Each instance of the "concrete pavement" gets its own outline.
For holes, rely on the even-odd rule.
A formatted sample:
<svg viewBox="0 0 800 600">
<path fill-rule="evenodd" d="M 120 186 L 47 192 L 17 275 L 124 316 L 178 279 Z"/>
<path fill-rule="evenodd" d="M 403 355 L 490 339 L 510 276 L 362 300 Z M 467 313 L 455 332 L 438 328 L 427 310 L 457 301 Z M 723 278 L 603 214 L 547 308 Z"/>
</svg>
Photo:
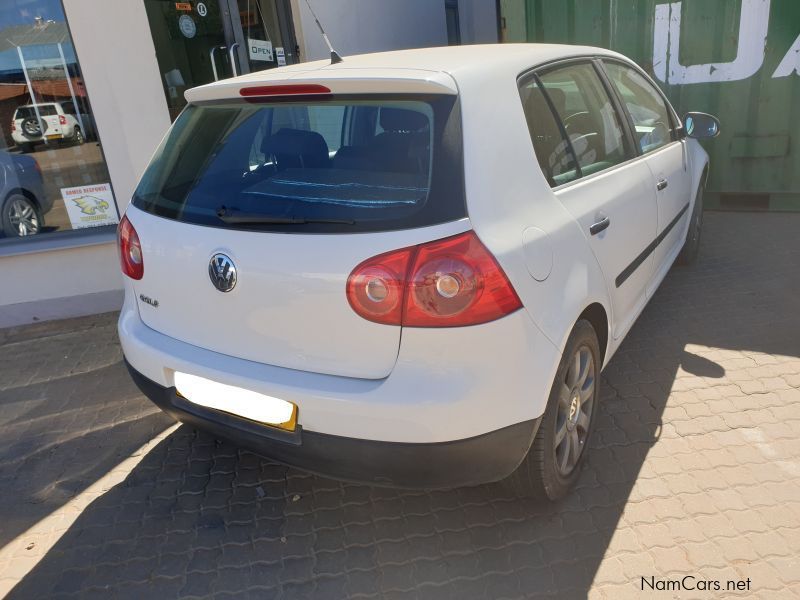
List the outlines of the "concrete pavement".
<svg viewBox="0 0 800 600">
<path fill-rule="evenodd" d="M 15 598 L 131 597 L 386 598 L 623 598 L 800 597 L 800 236 L 800 214 L 707 214 L 699 265 L 674 268 L 604 373 L 601 409 L 588 461 L 575 492 L 559 505 L 541 507 L 509 495 L 497 486 L 437 492 L 387 490 L 332 481 L 284 467 L 170 421 L 138 393 L 122 367 L 113 314 L 0 331 L 0 590 Z M 677 583 L 711 589 L 679 590 Z"/>
</svg>

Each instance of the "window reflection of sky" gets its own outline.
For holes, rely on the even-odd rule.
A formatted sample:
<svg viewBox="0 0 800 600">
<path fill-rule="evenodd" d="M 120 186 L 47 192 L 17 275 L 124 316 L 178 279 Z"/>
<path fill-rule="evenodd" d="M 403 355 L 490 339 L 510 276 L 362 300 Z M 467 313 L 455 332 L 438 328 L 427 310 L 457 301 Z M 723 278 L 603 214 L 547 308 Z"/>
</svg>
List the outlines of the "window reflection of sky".
<svg viewBox="0 0 800 600">
<path fill-rule="evenodd" d="M 62 65 L 57 43 L 61 43 L 65 59 L 68 64 L 76 62 L 75 54 L 69 36 L 62 6 L 59 0 L 7 0 L 0 3 L 0 74 L 7 76 L 22 69 L 17 48 L 21 45 L 27 68 L 37 68 L 58 67 Z M 38 27 L 36 19 L 42 17 Z"/>
</svg>

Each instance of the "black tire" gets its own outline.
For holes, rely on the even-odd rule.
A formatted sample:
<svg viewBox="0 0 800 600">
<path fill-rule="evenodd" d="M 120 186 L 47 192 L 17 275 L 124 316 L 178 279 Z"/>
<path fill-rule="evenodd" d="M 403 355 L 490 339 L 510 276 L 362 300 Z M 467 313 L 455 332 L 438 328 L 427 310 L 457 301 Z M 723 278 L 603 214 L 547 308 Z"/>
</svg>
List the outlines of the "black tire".
<svg viewBox="0 0 800 600">
<path fill-rule="evenodd" d="M 82 145 L 85 141 L 83 134 L 79 126 L 75 126 L 71 142 L 75 145 Z"/>
<path fill-rule="evenodd" d="M 547 406 L 535 438 L 527 455 L 515 472 L 505 481 L 517 494 L 543 501 L 556 501 L 567 495 L 578 479 L 598 410 L 598 405 L 601 363 L 598 339 L 594 329 L 588 321 L 580 320 L 575 326 L 568 340 L 552 386 Z M 583 385 L 574 378 L 576 354 L 581 365 L 584 357 L 591 357 L 591 364 L 587 364 L 587 375 Z M 573 439 L 577 439 L 577 456 L 566 468 L 562 468 L 565 456 L 569 451 L 564 445 L 572 448 Z M 576 398 L 575 393 L 580 388 L 591 391 L 582 399 Z M 556 434 L 562 432 L 561 441 L 556 445 Z M 567 381 L 574 381 L 571 387 L 567 385 Z"/>
<path fill-rule="evenodd" d="M 698 189 L 693 210 L 691 216 L 686 239 L 683 248 L 679 254 L 676 262 L 681 265 L 689 265 L 695 262 L 699 253 L 700 239 L 702 231 L 703 211 L 703 197 L 704 187 L 701 185 Z"/>
<path fill-rule="evenodd" d="M 4 234 L 9 237 L 20 237 L 40 233 L 44 223 L 40 208 L 29 198 L 20 194 L 11 194 L 4 200 L 0 213 L 0 217 Z"/>
</svg>

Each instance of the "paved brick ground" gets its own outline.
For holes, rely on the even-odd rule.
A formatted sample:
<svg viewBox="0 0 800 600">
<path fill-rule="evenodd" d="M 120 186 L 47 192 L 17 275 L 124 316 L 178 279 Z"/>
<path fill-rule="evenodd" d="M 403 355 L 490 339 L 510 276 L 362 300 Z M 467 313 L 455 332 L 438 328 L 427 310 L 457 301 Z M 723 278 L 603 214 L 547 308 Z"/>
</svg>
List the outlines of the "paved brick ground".
<svg viewBox="0 0 800 600">
<path fill-rule="evenodd" d="M 426 598 L 577 597 L 616 598 L 641 597 L 641 577 L 678 578 L 688 575 L 711 580 L 751 580 L 745 597 L 800 597 L 800 324 L 798 314 L 800 293 L 800 214 L 708 214 L 700 265 L 673 270 L 605 373 L 601 410 L 589 462 L 573 495 L 559 506 L 536 507 L 493 486 L 444 492 L 395 491 L 333 482 L 277 465 L 185 427 L 165 431 L 172 423 L 140 397 L 122 369 L 112 315 L 0 332 L 0 587 L 14 598 L 47 597 L 160 598 L 216 595 L 291 598 L 329 598 L 369 596 Z M 722 596 L 723 592 L 650 592 L 652 598 Z"/>
</svg>

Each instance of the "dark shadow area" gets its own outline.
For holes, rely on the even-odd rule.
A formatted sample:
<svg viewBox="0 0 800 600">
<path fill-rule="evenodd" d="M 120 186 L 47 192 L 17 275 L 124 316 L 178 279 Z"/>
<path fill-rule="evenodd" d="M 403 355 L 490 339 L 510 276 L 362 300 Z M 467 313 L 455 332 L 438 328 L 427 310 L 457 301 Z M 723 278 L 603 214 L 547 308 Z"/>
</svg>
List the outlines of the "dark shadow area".
<svg viewBox="0 0 800 600">
<path fill-rule="evenodd" d="M 0 548 L 92 484 L 153 437 L 167 428 L 172 421 L 143 400 L 135 387 L 128 379 L 113 340 L 113 319 L 102 328 L 52 335 L 53 326 L 37 325 L 28 339 L 7 329 L 0 350 L 0 371 L 7 375 L 0 386 L 0 498 Z M 109 343 L 102 343 L 104 334 Z"/>
<path fill-rule="evenodd" d="M 684 351 L 680 366 L 683 370 L 699 377 L 722 378 L 725 374 L 725 370 L 718 364 L 701 356 Z"/>
<path fill-rule="evenodd" d="M 671 391 L 686 377 L 724 379 L 726 371 L 713 357 L 714 348 L 800 357 L 800 319 L 796 318 L 799 293 L 800 215 L 708 214 L 699 265 L 673 270 L 604 373 L 599 419 L 586 466 L 575 492 L 559 505 L 542 507 L 508 495 L 498 486 L 431 492 L 396 491 L 334 482 L 286 468 L 183 427 L 153 449 L 125 481 L 94 502 L 36 567 L 11 593 L 12 598 L 48 597 L 161 598 L 233 594 L 260 598 L 344 598 L 360 594 L 386 597 L 479 598 L 547 596 L 585 598 L 621 519 L 648 452 L 670 423 L 662 420 Z"/>
</svg>

